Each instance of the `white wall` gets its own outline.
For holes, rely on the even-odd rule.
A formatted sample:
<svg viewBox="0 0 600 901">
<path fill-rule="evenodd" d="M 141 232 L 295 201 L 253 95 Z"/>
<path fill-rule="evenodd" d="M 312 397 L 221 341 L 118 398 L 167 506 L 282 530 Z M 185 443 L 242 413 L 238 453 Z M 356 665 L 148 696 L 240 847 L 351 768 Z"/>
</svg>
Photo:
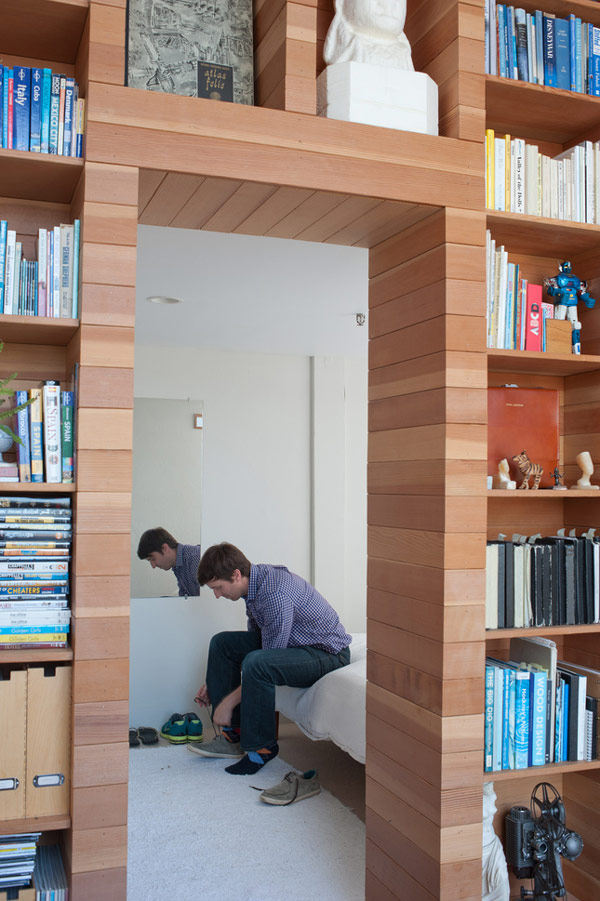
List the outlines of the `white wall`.
<svg viewBox="0 0 600 901">
<path fill-rule="evenodd" d="M 202 519 L 202 547 L 227 539 L 240 547 L 252 561 L 282 563 L 315 583 L 336 609 L 349 631 L 364 630 L 366 586 L 366 359 L 360 358 L 311 358 L 303 356 L 142 347 L 136 349 L 134 396 L 186 399 L 191 396 L 202 400 L 204 409 Z M 141 599 L 131 601 L 131 722 L 159 725 L 172 712 L 192 709 L 191 699 L 203 676 L 208 642 L 216 630 L 246 627 L 242 603 L 219 602 L 204 588 L 199 599 Z"/>
</svg>

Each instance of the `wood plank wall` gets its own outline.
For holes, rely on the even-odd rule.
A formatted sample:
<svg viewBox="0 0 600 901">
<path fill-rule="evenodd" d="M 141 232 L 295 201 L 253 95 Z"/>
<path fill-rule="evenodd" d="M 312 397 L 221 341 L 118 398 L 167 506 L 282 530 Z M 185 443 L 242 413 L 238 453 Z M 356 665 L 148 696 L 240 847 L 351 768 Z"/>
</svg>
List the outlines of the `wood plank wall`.
<svg viewBox="0 0 600 901">
<path fill-rule="evenodd" d="M 255 75 L 255 105 L 312 114 L 316 114 L 316 90 L 317 0 L 254 0 L 254 53 Z"/>
<path fill-rule="evenodd" d="M 367 849 L 366 898 L 398 898 L 427 901 L 481 898 L 481 780 L 483 745 L 484 587 L 486 500 L 486 378 L 484 287 L 485 214 L 447 209 L 437 212 L 370 250 L 370 292 L 368 534 Z"/>
<path fill-rule="evenodd" d="M 138 171 L 136 167 L 101 164 L 87 160 L 81 185 L 74 200 L 74 214 L 80 214 L 82 226 L 81 330 L 69 349 L 72 361 L 79 361 L 77 440 L 77 492 L 76 501 L 73 594 L 74 665 L 73 670 L 73 720 L 72 827 L 67 848 L 72 874 L 73 901 L 115 901 L 126 896 L 128 740 L 131 459 L 133 390 L 133 356 L 137 223 Z M 78 63 L 78 70 L 89 76 L 89 81 L 123 85 L 125 18 L 125 0 L 91 0 L 87 36 L 90 42 Z"/>
</svg>

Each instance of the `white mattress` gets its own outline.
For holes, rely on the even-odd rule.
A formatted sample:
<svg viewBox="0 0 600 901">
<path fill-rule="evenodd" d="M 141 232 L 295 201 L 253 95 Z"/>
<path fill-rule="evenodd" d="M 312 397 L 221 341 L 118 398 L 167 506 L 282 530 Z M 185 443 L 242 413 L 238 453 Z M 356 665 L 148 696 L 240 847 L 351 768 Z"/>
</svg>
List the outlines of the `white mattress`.
<svg viewBox="0 0 600 901">
<path fill-rule="evenodd" d="M 283 686 L 276 688 L 276 709 L 289 719 L 294 721 L 307 736 L 316 740 L 331 740 L 361 763 L 365 763 L 366 655 L 366 633 L 354 633 L 351 645 L 351 663 L 328 674 L 306 689 Z"/>
</svg>

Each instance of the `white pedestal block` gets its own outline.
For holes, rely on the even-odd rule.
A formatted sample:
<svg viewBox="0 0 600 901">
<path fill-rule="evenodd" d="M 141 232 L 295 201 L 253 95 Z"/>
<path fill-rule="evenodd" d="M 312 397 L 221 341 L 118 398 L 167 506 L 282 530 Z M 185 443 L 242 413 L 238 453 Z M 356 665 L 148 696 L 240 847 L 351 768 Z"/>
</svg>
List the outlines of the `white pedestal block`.
<svg viewBox="0 0 600 901">
<path fill-rule="evenodd" d="M 317 112 L 320 116 L 396 129 L 438 135 L 438 86 L 427 74 L 358 62 L 343 62 L 327 66 L 317 79 Z"/>
</svg>

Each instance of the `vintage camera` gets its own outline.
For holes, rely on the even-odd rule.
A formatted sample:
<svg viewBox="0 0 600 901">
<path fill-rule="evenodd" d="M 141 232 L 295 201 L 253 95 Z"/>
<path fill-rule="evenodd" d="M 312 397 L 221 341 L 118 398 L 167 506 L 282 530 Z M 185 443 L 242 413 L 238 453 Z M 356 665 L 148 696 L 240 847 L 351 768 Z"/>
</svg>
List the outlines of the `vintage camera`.
<svg viewBox="0 0 600 901">
<path fill-rule="evenodd" d="M 579 856 L 583 848 L 581 835 L 566 828 L 564 804 L 556 789 L 548 783 L 538 783 L 532 792 L 530 808 L 522 806 L 513 806 L 505 818 L 505 843 L 507 862 L 518 879 L 533 878 L 534 884 L 532 892 L 521 886 L 521 898 L 533 901 L 553 901 L 566 896 L 562 870 L 561 857 L 572 861 Z"/>
</svg>

